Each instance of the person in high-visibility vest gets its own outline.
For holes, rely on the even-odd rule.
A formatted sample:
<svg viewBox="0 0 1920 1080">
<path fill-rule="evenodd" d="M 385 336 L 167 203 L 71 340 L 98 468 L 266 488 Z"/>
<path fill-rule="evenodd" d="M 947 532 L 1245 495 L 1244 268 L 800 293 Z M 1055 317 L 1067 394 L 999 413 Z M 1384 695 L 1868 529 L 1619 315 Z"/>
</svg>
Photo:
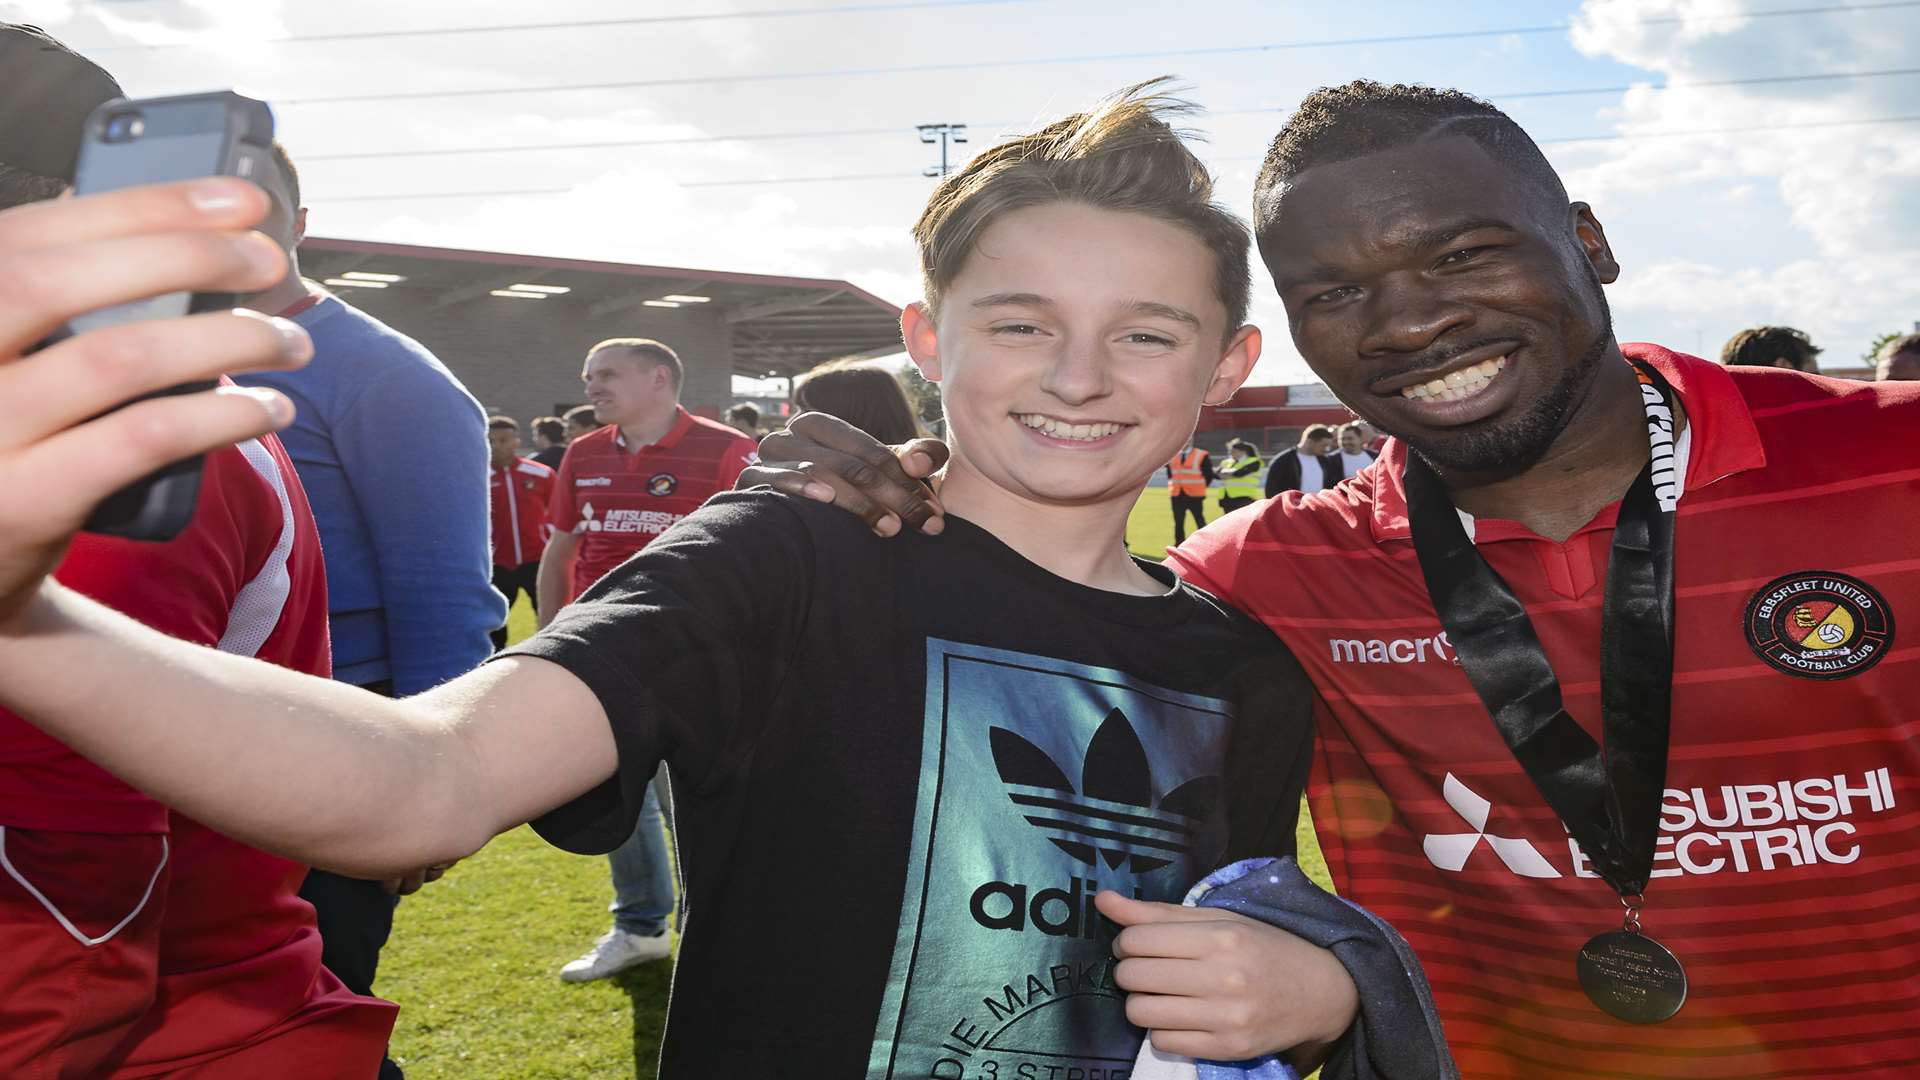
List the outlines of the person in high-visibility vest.
<svg viewBox="0 0 1920 1080">
<path fill-rule="evenodd" d="M 1190 513 L 1197 529 L 1205 525 L 1204 506 L 1208 485 L 1217 478 L 1210 454 L 1189 442 L 1168 464 L 1169 490 L 1173 512 L 1175 545 L 1185 540 L 1185 516 Z"/>
<path fill-rule="evenodd" d="M 1249 505 L 1264 496 L 1258 480 L 1263 463 L 1252 444 L 1236 437 L 1226 444 L 1231 458 L 1217 469 L 1223 485 L 1219 506 L 1222 512 L 1227 513 Z"/>
</svg>

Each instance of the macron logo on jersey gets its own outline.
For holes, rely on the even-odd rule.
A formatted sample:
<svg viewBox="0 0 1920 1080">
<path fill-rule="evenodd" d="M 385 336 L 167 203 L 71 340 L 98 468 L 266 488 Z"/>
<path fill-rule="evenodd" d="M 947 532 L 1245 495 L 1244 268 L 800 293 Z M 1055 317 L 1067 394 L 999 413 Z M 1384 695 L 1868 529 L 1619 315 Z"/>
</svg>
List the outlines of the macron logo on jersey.
<svg viewBox="0 0 1920 1080">
<path fill-rule="evenodd" d="M 576 478 L 575 487 L 592 487 L 611 486 L 613 482 L 612 477 L 596 477 Z"/>
<path fill-rule="evenodd" d="M 1458 665 L 1458 661 L 1444 631 L 1430 637 L 1386 639 L 1335 638 L 1329 641 L 1332 662 L 1346 664 L 1396 664 L 1425 663 L 1429 659 Z"/>
</svg>

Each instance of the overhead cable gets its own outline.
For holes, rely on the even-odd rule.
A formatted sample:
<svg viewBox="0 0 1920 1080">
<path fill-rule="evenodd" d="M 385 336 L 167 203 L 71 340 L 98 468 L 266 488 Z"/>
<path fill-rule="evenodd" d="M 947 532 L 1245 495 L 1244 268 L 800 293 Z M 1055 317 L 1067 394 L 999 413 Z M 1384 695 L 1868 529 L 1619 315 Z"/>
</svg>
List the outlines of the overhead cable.
<svg viewBox="0 0 1920 1080">
<path fill-rule="evenodd" d="M 740 20 L 848 14 L 1031 3 L 1035 0 L 902 0 L 898 2 L 862 3 L 809 8 L 789 8 L 631 17 L 582 21 L 450 26 L 424 28 L 277 36 L 249 39 L 250 44 L 295 44 L 572 29 L 591 29 L 707 21 Z M 184 48 L 197 46 L 196 40 L 76 47 L 82 53 Z"/>
<path fill-rule="evenodd" d="M 905 123 L 894 126 L 780 131 L 541 144 L 520 144 L 300 154 L 301 162 L 448 156 L 497 153 L 597 150 L 638 147 L 850 137 L 896 137 L 913 130 L 914 124 Z M 1920 75 L 1920 67 L 1870 71 L 1818 73 L 1670 83 L 1519 91 L 1486 95 L 1493 101 L 1623 93 L 1642 87 L 1657 91 Z M 1205 110 L 1207 115 L 1223 116 L 1288 112 L 1292 106 L 1252 106 Z M 974 127 L 988 129 L 1008 127 L 1011 121 L 969 121 Z"/>
<path fill-rule="evenodd" d="M 1594 142 L 1632 141 L 1647 139 L 1756 133 L 1920 122 L 1920 114 L 1841 121 L 1816 121 L 1750 126 L 1539 138 L 1534 141 L 1541 145 Z M 921 172 L 902 170 L 871 173 L 685 181 L 674 185 L 683 188 L 695 188 L 875 181 L 880 180 L 925 180 Z M 578 191 L 580 186 L 470 191 L 370 194 L 318 197 L 316 203 L 419 200 L 558 195 Z M 1215 162 L 1261 160 L 1258 155 L 1232 155 L 1210 159 Z"/>
<path fill-rule="evenodd" d="M 1289 50 L 1408 43 L 1567 32 L 1572 27 L 1568 22 L 1539 25 L 1379 36 L 1290 41 L 1255 44 L 1024 58 L 1007 58 L 877 67 L 689 76 L 579 84 L 562 84 L 381 92 L 303 97 L 275 97 L 276 104 L 289 106 L 653 88 L 981 70 L 1085 63 L 1254 54 Z M 1741 19 L 1828 14 L 1854 14 L 1889 9 L 1920 7 L 1920 0 L 1883 0 L 1879 2 L 1732 13 L 1650 17 L 1633 21 L 1627 25 L 1687 24 Z"/>
</svg>

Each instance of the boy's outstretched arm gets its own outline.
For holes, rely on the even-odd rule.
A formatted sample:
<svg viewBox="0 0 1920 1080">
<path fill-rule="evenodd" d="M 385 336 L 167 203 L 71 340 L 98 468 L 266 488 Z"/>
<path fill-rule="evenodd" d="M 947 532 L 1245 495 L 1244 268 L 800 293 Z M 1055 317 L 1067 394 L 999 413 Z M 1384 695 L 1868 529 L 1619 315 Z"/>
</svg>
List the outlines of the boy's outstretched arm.
<svg viewBox="0 0 1920 1080">
<path fill-rule="evenodd" d="M 385 879 L 471 855 L 494 835 L 586 792 L 615 772 L 617 756 L 606 715 L 592 691 L 562 667 L 535 658 L 505 658 L 420 696 L 397 701 L 353 687 L 166 637 L 67 589 L 50 584 L 0 636 L 0 702 L 148 794 L 237 839 L 302 862 L 359 877 Z"/>
<path fill-rule="evenodd" d="M 265 193 L 242 180 L 203 180 L 39 204 L 0 214 L 0 401 L 7 402 L 7 423 L 0 426 L 0 702 L 163 801 L 244 841 L 300 860 L 370 877 L 387 877 L 470 853 L 495 833 L 582 793 L 613 773 L 618 760 L 603 710 L 587 687 L 555 665 L 532 659 L 506 660 L 418 698 L 395 702 L 349 687 L 169 639 L 56 585 L 48 577 L 93 506 L 121 486 L 170 461 L 286 426 L 292 407 L 277 393 L 230 388 L 115 406 L 153 391 L 234 371 L 297 366 L 312 352 L 303 332 L 289 322 L 233 311 L 127 325 L 76 335 L 27 356 L 30 348 L 75 315 L 122 302 L 180 290 L 252 292 L 280 279 L 285 261 L 271 241 L 248 230 L 268 211 Z"/>
</svg>

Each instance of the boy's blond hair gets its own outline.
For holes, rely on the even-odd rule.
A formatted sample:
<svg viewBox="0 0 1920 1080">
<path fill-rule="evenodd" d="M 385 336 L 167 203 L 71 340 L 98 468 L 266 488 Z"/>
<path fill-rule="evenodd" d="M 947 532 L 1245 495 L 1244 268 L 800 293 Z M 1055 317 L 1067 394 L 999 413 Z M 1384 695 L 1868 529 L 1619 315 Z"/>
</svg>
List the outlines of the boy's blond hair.
<svg viewBox="0 0 1920 1080">
<path fill-rule="evenodd" d="M 1006 212 L 1051 203 L 1069 203 L 1146 215 L 1187 229 L 1215 255 L 1215 291 L 1228 312 L 1226 333 L 1230 336 L 1245 323 L 1249 301 L 1249 230 L 1240 218 L 1213 201 L 1213 178 L 1168 119 L 1198 111 L 1192 103 L 1156 91 L 1171 80 L 1163 77 L 1123 89 L 1090 111 L 1069 116 L 1036 132 L 1004 141 L 979 155 L 939 184 L 913 231 L 920 250 L 925 301 L 936 316 L 943 291 L 959 273 L 984 229 Z"/>
</svg>

